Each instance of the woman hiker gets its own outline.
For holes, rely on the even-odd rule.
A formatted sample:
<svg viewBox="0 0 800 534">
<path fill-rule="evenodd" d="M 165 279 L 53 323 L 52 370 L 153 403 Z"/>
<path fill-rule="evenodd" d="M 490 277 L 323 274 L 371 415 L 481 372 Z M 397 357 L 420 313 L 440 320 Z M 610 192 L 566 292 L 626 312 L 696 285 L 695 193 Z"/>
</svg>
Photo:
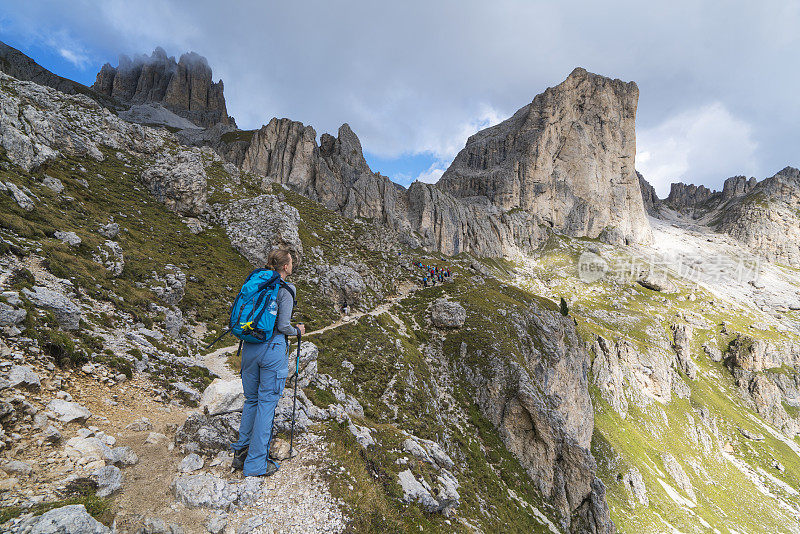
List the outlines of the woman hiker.
<svg viewBox="0 0 800 534">
<path fill-rule="evenodd" d="M 232 445 L 234 456 L 232 465 L 233 469 L 242 468 L 245 476 L 269 476 L 278 470 L 277 464 L 268 457 L 275 410 L 288 377 L 288 337 L 306 333 L 304 325 L 291 326 L 290 321 L 294 304 L 294 286 L 287 283 L 292 292 L 284 286 L 280 288 L 277 297 L 278 310 L 272 337 L 264 343 L 243 343 L 241 355 L 241 375 L 245 400 L 239 431 L 239 440 Z M 265 268 L 278 272 L 283 281 L 292 274 L 293 264 L 291 255 L 287 250 L 273 249 L 268 256 Z"/>
</svg>

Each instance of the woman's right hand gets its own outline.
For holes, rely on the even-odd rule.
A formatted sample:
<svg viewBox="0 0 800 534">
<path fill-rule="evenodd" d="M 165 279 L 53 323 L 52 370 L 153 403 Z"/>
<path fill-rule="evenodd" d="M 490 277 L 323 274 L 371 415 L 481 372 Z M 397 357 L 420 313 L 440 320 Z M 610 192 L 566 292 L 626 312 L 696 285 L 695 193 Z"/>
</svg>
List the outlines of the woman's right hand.
<svg viewBox="0 0 800 534">
<path fill-rule="evenodd" d="M 299 323 L 297 326 L 300 335 L 304 335 L 306 331 L 303 323 Z"/>
</svg>

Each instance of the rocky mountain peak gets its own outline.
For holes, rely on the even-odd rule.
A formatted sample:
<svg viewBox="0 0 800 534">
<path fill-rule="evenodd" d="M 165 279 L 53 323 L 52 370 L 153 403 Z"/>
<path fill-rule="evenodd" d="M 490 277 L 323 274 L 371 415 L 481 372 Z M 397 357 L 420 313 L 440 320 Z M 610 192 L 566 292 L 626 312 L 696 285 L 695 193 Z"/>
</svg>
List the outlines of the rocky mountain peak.
<svg viewBox="0 0 800 534">
<path fill-rule="evenodd" d="M 95 91 L 128 104 L 159 104 L 180 116 L 188 119 L 199 126 L 208 127 L 216 124 L 235 125 L 233 118 L 228 116 L 223 91 L 224 87 L 222 81 L 214 83 L 212 79 L 212 71 L 206 59 L 195 52 L 184 53 L 177 62 L 174 57 L 168 56 L 163 48 L 157 47 L 150 56 L 140 54 L 131 58 L 125 55 L 120 56 L 118 66 L 114 67 L 107 63 L 101 68 L 92 87 Z"/>
<path fill-rule="evenodd" d="M 635 83 L 612 79 L 577 68 L 558 86 L 547 89 L 507 120 L 472 135 L 436 186 L 458 197 L 484 196 L 503 210 L 520 209 L 539 218 L 551 227 L 568 235 L 598 237 L 617 243 L 651 241 L 651 231 L 645 215 L 638 179 L 634 169 L 635 147 L 635 117 L 639 90 Z"/>
<path fill-rule="evenodd" d="M 757 182 L 756 178 L 752 177 L 748 180 L 745 176 L 736 176 L 726 179 L 723 185 L 722 198 L 724 202 L 735 197 L 744 195 L 750 192 L 755 186 Z"/>
</svg>

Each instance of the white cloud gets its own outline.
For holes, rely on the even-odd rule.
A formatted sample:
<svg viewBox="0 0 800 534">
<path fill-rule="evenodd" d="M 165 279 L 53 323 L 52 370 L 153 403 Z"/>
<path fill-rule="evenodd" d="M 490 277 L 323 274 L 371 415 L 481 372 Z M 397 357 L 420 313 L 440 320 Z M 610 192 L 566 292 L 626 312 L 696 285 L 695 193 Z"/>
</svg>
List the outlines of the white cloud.
<svg viewBox="0 0 800 534">
<path fill-rule="evenodd" d="M 445 171 L 448 165 L 441 161 L 436 161 L 425 171 L 424 171 L 417 176 L 416 180 L 421 182 L 428 183 L 436 183 L 440 179 L 442 175 Z"/>
<path fill-rule="evenodd" d="M 88 57 L 84 54 L 78 51 L 69 49 L 68 48 L 60 47 L 58 50 L 59 54 L 65 59 L 70 62 L 74 65 L 79 68 L 83 68 L 87 65 L 89 61 Z"/>
<path fill-rule="evenodd" d="M 744 174 L 751 175 L 758 172 L 757 157 L 758 144 L 753 138 L 753 130 L 750 124 L 735 116 L 719 101 L 694 109 L 688 110 L 666 120 L 655 127 L 638 129 L 636 167 L 654 187 L 661 199 L 668 195 L 671 182 L 681 181 L 688 183 L 703 184 L 712 189 L 720 189 L 724 179 L 734 175 Z"/>
<path fill-rule="evenodd" d="M 445 168 L 449 163 L 464 146 L 468 138 L 480 130 L 497 124 L 508 118 L 511 114 L 505 114 L 487 103 L 482 103 L 477 106 L 477 111 L 473 116 L 441 132 L 431 132 L 430 137 L 421 139 L 420 151 L 433 153 L 439 160 L 446 161 Z"/>
</svg>

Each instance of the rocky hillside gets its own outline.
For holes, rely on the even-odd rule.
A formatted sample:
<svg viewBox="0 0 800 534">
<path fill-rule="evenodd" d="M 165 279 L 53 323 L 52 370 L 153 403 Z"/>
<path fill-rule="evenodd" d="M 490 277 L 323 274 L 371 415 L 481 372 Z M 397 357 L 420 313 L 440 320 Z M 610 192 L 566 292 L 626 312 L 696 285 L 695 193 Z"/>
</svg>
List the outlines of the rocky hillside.
<svg viewBox="0 0 800 534">
<path fill-rule="evenodd" d="M 671 216 L 663 210 L 667 208 L 678 215 L 687 217 L 710 232 L 724 232 L 739 241 L 751 252 L 767 260 L 786 264 L 795 267 L 800 266 L 799 237 L 800 182 L 797 168 L 787 167 L 775 175 L 759 182 L 753 177 L 735 176 L 725 180 L 722 191 L 713 191 L 701 185 L 673 183 L 667 200 L 659 200 L 651 186 L 641 177 L 643 200 L 649 214 L 667 219 Z"/>
<path fill-rule="evenodd" d="M 138 55 L 132 59 L 124 55 L 120 56 L 118 67 L 113 67 L 107 63 L 101 69 L 92 88 L 97 92 L 127 104 L 140 105 L 160 105 L 199 126 L 207 127 L 217 124 L 236 126 L 234 120 L 227 115 L 222 81 L 214 83 L 212 79 L 212 72 L 205 58 L 193 52 L 181 55 L 180 59 L 176 62 L 174 57 L 168 57 L 162 48 L 157 48 L 150 56 Z"/>
<path fill-rule="evenodd" d="M 665 205 L 633 170 L 617 173 L 630 150 L 627 119 L 606 128 L 622 108 L 635 113 L 634 86 L 578 71 L 496 129 L 475 134 L 444 185 L 415 184 L 406 191 L 367 167 L 358 138 L 347 125 L 317 142 L 314 128 L 282 118 L 250 133 L 217 126 L 179 132 L 128 122 L 92 100 L 0 74 L 0 213 L 0 522 L 4 531 L 172 533 L 182 532 L 800 532 L 800 298 L 797 269 L 775 262 L 759 262 L 741 242 Z M 300 354 L 294 458 L 283 460 L 278 474 L 263 481 L 231 473 L 229 443 L 236 438 L 243 402 L 233 339 L 209 350 L 204 346 L 220 332 L 237 287 L 273 246 L 289 248 L 297 261 L 298 320 L 309 327 Z M 585 175 L 594 160 L 615 169 L 599 187 L 625 206 L 629 193 L 650 195 L 645 228 L 634 225 L 646 206 L 612 212 L 581 200 L 589 181 L 564 181 L 568 168 Z M 278 404 L 274 455 L 286 459 L 292 407 L 291 386 Z M 762 193 L 790 208 L 796 171 L 787 170 Z M 541 212 L 529 201 L 533 176 L 565 201 Z M 422 286 L 419 264 L 449 266 L 454 276 L 433 286 Z M 544 175 L 531 156 L 549 149 L 555 136 L 567 147 Z M 512 161 L 531 165 L 516 190 L 505 182 Z M 457 170 L 471 173 L 478 197 L 452 185 Z M 498 130 L 509 133 L 507 158 L 494 148 Z M 467 154 L 490 153 L 484 176 Z M 759 185 L 726 201 L 729 209 L 759 191 Z M 563 118 L 570 126 L 526 121 L 537 116 Z M 589 221 L 608 216 L 605 234 Z M 520 194 L 520 205 L 504 204 L 513 190 Z"/>
<path fill-rule="evenodd" d="M 47 86 L 68 94 L 84 94 L 111 108 L 116 108 L 120 105 L 112 99 L 100 94 L 81 84 L 58 75 L 44 68 L 22 52 L 0 41 L 0 70 L 17 79 L 31 81 L 40 85 Z"/>
<path fill-rule="evenodd" d="M 743 243 L 749 248 L 769 260 L 784 263 L 794 267 L 800 267 L 800 172 L 797 168 L 787 167 L 775 175 L 760 182 L 741 190 L 741 193 L 731 195 L 730 200 L 711 223 L 715 228 L 732 236 Z"/>
</svg>

